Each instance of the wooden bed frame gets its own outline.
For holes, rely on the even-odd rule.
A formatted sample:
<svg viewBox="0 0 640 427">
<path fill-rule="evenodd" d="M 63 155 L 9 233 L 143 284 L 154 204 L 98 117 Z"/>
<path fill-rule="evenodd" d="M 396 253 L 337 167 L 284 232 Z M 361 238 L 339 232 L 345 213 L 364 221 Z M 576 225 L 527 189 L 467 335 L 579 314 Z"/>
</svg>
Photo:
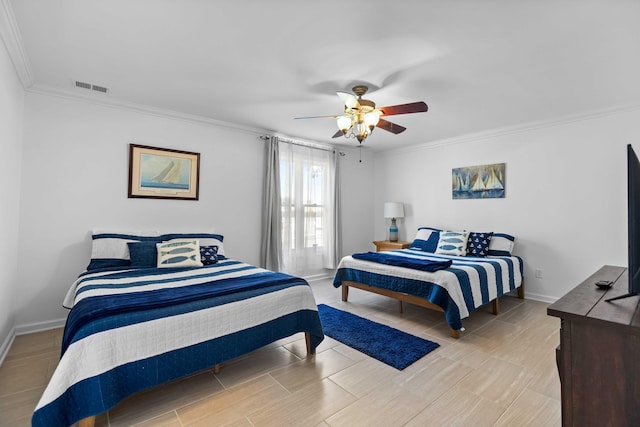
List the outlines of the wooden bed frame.
<svg viewBox="0 0 640 427">
<path fill-rule="evenodd" d="M 342 291 L 342 301 L 348 301 L 349 287 L 355 288 L 396 299 L 399 301 L 399 309 L 401 314 L 403 311 L 402 301 L 440 312 L 445 312 L 442 308 L 421 297 L 416 296 L 396 291 L 375 287 L 370 285 L 357 282 L 347 281 L 343 281 L 341 285 Z M 497 298 L 491 301 L 492 305 L 492 314 L 497 315 L 499 311 L 499 300 Z M 524 299 L 524 280 L 517 289 L 518 298 Z M 460 330 L 450 329 L 450 336 L 456 339 L 460 337 Z"/>
<path fill-rule="evenodd" d="M 83 419 L 78 422 L 78 427 L 95 427 L 96 416 L 95 415 Z M 307 354 L 308 357 L 314 355 L 316 352 L 311 350 L 311 346 L 310 333 L 305 331 L 305 339 Z M 216 364 L 213 368 L 215 374 L 218 374 L 220 371 L 220 365 Z"/>
</svg>

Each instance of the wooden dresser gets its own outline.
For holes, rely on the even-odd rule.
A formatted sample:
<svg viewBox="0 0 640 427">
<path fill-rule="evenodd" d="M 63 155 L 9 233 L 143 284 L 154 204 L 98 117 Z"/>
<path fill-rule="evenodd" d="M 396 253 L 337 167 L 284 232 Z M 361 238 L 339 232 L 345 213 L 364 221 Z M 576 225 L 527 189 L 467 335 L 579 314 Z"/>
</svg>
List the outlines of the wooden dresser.
<svg viewBox="0 0 640 427">
<path fill-rule="evenodd" d="M 555 352 L 561 384 L 562 418 L 563 426 L 640 426 L 640 295 L 609 302 L 604 300 L 628 292 L 628 279 L 626 267 L 604 266 L 591 276 L 548 308 L 547 314 L 561 318 L 560 345 Z M 601 280 L 614 281 L 613 286 L 607 290 L 601 290 L 594 284 Z"/>
</svg>

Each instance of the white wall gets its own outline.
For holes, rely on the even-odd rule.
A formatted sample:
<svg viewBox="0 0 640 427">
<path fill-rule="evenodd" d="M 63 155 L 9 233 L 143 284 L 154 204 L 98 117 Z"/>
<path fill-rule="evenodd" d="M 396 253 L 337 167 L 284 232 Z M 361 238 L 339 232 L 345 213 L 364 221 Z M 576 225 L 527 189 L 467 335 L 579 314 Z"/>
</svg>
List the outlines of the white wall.
<svg viewBox="0 0 640 427">
<path fill-rule="evenodd" d="M 481 137 L 444 141 L 419 148 L 379 155 L 375 160 L 375 210 L 381 213 L 384 201 L 401 201 L 405 203 L 406 217 L 401 224 L 401 239 L 412 240 L 419 225 L 451 229 L 505 232 L 517 236 L 515 253 L 523 257 L 525 264 L 525 292 L 531 298 L 552 301 L 563 295 L 604 264 L 627 266 L 626 144 L 631 142 L 640 153 L 640 109 L 636 109 L 517 130 Z M 506 198 L 482 200 L 451 200 L 451 168 L 506 162 Z M 380 215 L 375 216 L 375 236 L 380 239 L 385 238 L 389 223 Z M 542 269 L 542 278 L 535 278 L 535 269 Z"/>
<path fill-rule="evenodd" d="M 171 118 L 37 93 L 27 92 L 25 107 L 24 155 L 22 178 L 22 215 L 19 250 L 20 289 L 16 312 L 16 324 L 26 329 L 37 329 L 63 319 L 67 313 L 60 304 L 69 286 L 89 262 L 91 244 L 89 231 L 94 228 L 175 230 L 181 231 L 214 229 L 225 236 L 225 250 L 230 256 L 254 264 L 259 262 L 263 160 L 264 147 L 255 134 L 210 124 Z M 200 201 L 127 199 L 128 147 L 131 143 L 201 152 Z M 347 223 L 344 227 L 348 236 L 344 246 L 349 249 L 367 244 L 373 224 L 367 208 L 373 199 L 370 161 L 358 170 L 343 164 Z M 353 211 L 357 219 L 357 228 L 348 225 Z M 340 159 L 345 164 L 354 160 L 353 152 Z M 351 192 L 355 192 L 365 202 L 357 206 Z"/>
<path fill-rule="evenodd" d="M 15 294 L 14 289 L 19 289 L 18 266 L 18 230 L 19 222 L 21 158 L 24 91 L 12 64 L 4 44 L 0 41 L 0 148 L 2 152 L 2 166 L 0 170 L 0 234 L 2 238 L 0 242 L 0 361 L 14 325 L 14 305 L 12 301 Z"/>
<path fill-rule="evenodd" d="M 3 268 L 0 277 L 1 333 L 14 325 L 29 330 L 60 322 L 68 313 L 59 305 L 70 284 L 88 263 L 91 244 L 89 230 L 97 228 L 181 230 L 213 229 L 225 235 L 225 247 L 230 255 L 257 265 L 259 256 L 260 216 L 262 185 L 263 145 L 249 132 L 27 91 L 22 119 L 22 91 L 16 78 L 5 70 L 9 65 L 5 56 L 0 83 L 12 88 L 12 97 L 0 100 L 2 147 L 17 160 L 23 148 L 22 161 L 8 162 L 2 173 L 8 176 L 0 187 L 4 199 L 15 203 L 3 203 L 1 227 L 7 237 L 0 248 L 3 262 L 18 264 L 18 269 Z M 603 264 L 626 265 L 626 174 L 625 143 L 636 143 L 640 152 L 640 111 L 635 110 L 486 136 L 445 141 L 416 148 L 375 154 L 363 148 L 361 164 L 357 148 L 343 148 L 347 156 L 341 158 L 343 254 L 372 250 L 371 240 L 387 238 L 388 221 L 381 216 L 384 201 L 404 201 L 407 217 L 399 222 L 401 239 L 411 240 L 418 226 L 501 231 L 517 235 L 516 253 L 525 259 L 527 295 L 536 299 L 555 300 Z M 129 142 L 201 152 L 200 201 L 127 199 L 128 151 Z M 497 162 L 507 162 L 507 198 L 486 200 L 451 200 L 451 168 Z M 7 305 L 14 286 L 17 304 Z M 24 120 L 24 138 L 20 145 L 20 120 Z M 533 277 L 538 267 L 544 273 L 541 279 Z M 16 201 L 21 187 L 20 211 Z M 14 184 L 21 173 L 20 186 Z M 3 123 L 16 123 L 8 128 Z"/>
<path fill-rule="evenodd" d="M 343 243 L 342 248 L 343 255 L 348 255 L 353 253 L 374 250 L 372 230 L 374 226 L 373 196 L 374 192 L 373 182 L 374 168 L 374 156 L 369 150 L 349 147 L 339 149 L 347 155 L 342 157 L 340 166 L 342 202 L 342 229 Z"/>
</svg>

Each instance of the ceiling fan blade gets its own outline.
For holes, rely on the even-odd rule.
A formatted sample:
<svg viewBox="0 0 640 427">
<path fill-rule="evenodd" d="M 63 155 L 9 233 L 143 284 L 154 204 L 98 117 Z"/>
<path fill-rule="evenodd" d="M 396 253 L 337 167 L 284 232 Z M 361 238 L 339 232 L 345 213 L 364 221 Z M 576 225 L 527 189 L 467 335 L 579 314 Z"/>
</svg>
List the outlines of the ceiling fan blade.
<svg viewBox="0 0 640 427">
<path fill-rule="evenodd" d="M 380 118 L 376 126 L 379 128 L 383 129 L 390 132 L 394 134 L 397 134 L 401 133 L 406 130 L 406 128 L 397 124 L 388 121 L 381 118 Z"/>
<path fill-rule="evenodd" d="M 325 118 L 329 118 L 336 119 L 340 116 L 333 115 L 329 115 L 331 116 L 315 116 L 297 117 L 293 118 L 296 119 L 308 119 Z"/>
<path fill-rule="evenodd" d="M 380 110 L 382 110 L 384 116 L 413 113 L 424 112 L 428 111 L 428 106 L 424 101 L 417 102 L 397 105 L 384 107 L 381 107 Z"/>
<path fill-rule="evenodd" d="M 360 106 L 358 101 L 356 97 L 352 94 L 345 92 L 338 91 L 336 93 L 341 99 L 346 108 L 359 108 Z"/>
</svg>

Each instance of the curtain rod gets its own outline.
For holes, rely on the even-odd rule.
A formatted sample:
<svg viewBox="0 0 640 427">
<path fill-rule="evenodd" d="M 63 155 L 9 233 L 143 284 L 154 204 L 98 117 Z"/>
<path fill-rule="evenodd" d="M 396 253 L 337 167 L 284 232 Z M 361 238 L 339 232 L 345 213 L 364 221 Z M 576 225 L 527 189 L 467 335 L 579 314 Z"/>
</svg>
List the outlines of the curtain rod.
<svg viewBox="0 0 640 427">
<path fill-rule="evenodd" d="M 283 142 L 306 147 L 317 149 L 325 151 L 335 152 L 337 150 L 334 148 L 327 147 L 317 144 L 307 143 L 307 142 L 290 139 L 285 137 L 277 136 L 279 140 Z M 265 142 L 267 140 L 271 137 L 267 135 L 262 135 L 258 137 Z M 341 156 L 345 156 L 346 154 L 340 150 L 338 153 Z"/>
</svg>

